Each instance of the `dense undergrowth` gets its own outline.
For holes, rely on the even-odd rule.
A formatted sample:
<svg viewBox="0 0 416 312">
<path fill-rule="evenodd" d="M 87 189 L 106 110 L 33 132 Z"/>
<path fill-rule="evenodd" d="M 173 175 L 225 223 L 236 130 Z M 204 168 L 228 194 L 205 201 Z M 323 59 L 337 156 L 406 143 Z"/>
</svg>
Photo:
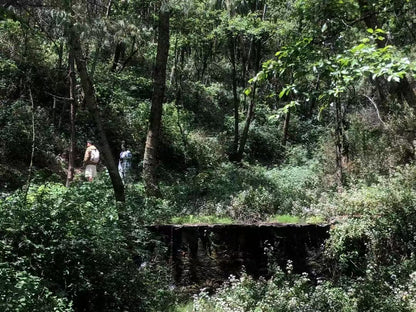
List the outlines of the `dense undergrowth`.
<svg viewBox="0 0 416 312">
<path fill-rule="evenodd" d="M 80 312 L 175 311 L 300 311 L 366 311 L 405 312 L 416 311 L 416 141 L 414 85 L 415 71 L 414 25 L 416 8 L 415 1 L 363 1 L 167 1 L 172 5 L 171 36 L 163 110 L 157 155 L 159 163 L 157 174 L 161 197 L 146 197 L 141 172 L 153 90 L 153 69 L 156 56 L 158 1 L 123 1 L 38 1 L 33 6 L 27 1 L 8 1 L 0 7 L 0 311 Z M 330 237 L 326 242 L 322 275 L 317 278 L 291 272 L 291 262 L 284 269 L 270 264 L 271 279 L 254 279 L 243 272 L 212 293 L 203 289 L 192 298 L 174 287 L 164 247 L 145 227 L 154 223 L 191 222 L 255 223 L 266 222 L 332 222 Z M 74 11 L 91 81 L 94 87 L 103 129 L 114 159 L 118 158 L 121 142 L 126 141 L 133 153 L 133 182 L 125 187 L 126 203 L 116 203 L 104 161 L 98 178 L 90 184 L 82 178 L 82 159 L 86 139 L 100 141 L 95 118 L 88 111 L 80 81 L 70 84 L 69 14 L 64 8 L 71 3 L 75 4 Z M 76 111 L 74 134 L 76 175 L 70 187 L 64 188 L 71 136 L 70 99 Z M 254 111 L 240 162 L 230 161 L 242 137 L 250 106 Z M 378 20 L 375 28 L 364 23 Z M 375 18 L 361 18 L 365 12 Z"/>
<path fill-rule="evenodd" d="M 356 150 L 346 169 L 343 188 L 339 189 L 333 179 L 334 174 L 332 142 L 322 128 L 320 140 L 306 144 L 302 140 L 285 148 L 285 160 L 277 164 L 248 159 L 239 164 L 229 162 L 221 148 L 211 148 L 220 144 L 220 138 L 212 138 L 200 132 L 189 141 L 189 149 L 203 152 L 185 153 L 184 147 L 172 142 L 170 148 L 182 163 L 162 165 L 159 173 L 162 198 L 146 197 L 138 166 L 132 183 L 126 186 L 126 202 L 120 205 L 115 202 L 109 177 L 102 166 L 98 180 L 88 184 L 79 173 L 69 189 L 63 186 L 63 178 L 52 167 L 38 168 L 28 191 L 25 186 L 12 192 L 5 189 L 0 204 L 0 308 L 6 311 L 187 311 L 413 311 L 416 307 L 416 270 L 414 225 L 416 221 L 416 167 L 412 160 L 405 160 L 411 147 L 399 128 L 392 123 L 389 128 L 371 126 L 364 120 L 352 115 L 349 133 L 350 149 Z M 203 290 L 191 298 L 175 288 L 166 261 L 165 247 L 144 228 L 150 224 L 180 222 L 261 222 L 265 221 L 308 222 L 334 222 L 325 250 L 323 275 L 317 278 L 291 273 L 289 262 L 285 268 L 270 266 L 273 278 L 256 280 L 246 274 L 232 278 L 214 293 Z M 296 126 L 301 127 L 304 123 L 299 119 Z M 381 139 L 385 147 L 377 147 Z"/>
<path fill-rule="evenodd" d="M 388 178 L 382 178 L 376 183 L 369 185 L 357 185 L 342 193 L 324 194 L 313 206 L 315 213 L 321 213 L 331 218 L 337 216 L 337 222 L 331 231 L 331 236 L 326 245 L 326 256 L 328 275 L 312 282 L 307 275 L 290 274 L 290 268 L 283 273 L 278 267 L 270 280 L 256 280 L 244 275 L 240 278 L 233 278 L 211 297 L 205 291 L 195 297 L 193 304 L 183 308 L 183 311 L 396 311 L 415 311 L 415 278 L 416 260 L 414 255 L 416 240 L 414 234 L 416 196 L 415 191 L 415 166 L 396 167 L 394 174 Z"/>
<path fill-rule="evenodd" d="M 171 297 L 169 287 L 170 277 L 163 258 L 163 246 L 144 229 L 147 216 L 142 216 L 143 202 L 132 202 L 124 207 L 117 207 L 111 195 L 109 184 L 105 179 L 91 184 L 81 184 L 68 189 L 59 184 L 33 185 L 27 195 L 19 192 L 1 202 L 0 219 L 1 245 L 0 254 L 1 264 L 0 273 L 1 295 L 0 310 L 6 311 L 81 311 L 86 309 L 92 311 L 123 311 L 127 310 L 156 311 L 166 310 Z"/>
<path fill-rule="evenodd" d="M 1 243 L 0 247 L 1 308 L 5 311 L 79 311 L 82 307 L 90 310 L 113 311 L 137 310 L 142 311 L 166 311 L 174 305 L 177 311 L 413 311 L 416 307 L 416 261 L 414 254 L 416 240 L 414 235 L 416 192 L 416 169 L 415 165 L 397 166 L 389 177 L 381 177 L 374 183 L 358 183 L 341 192 L 321 192 L 305 186 L 311 167 L 267 168 L 256 166 L 248 168 L 231 165 L 221 167 L 206 173 L 206 183 L 194 183 L 192 189 L 181 193 L 188 181 L 179 182 L 175 187 L 165 185 L 166 199 L 147 198 L 140 181 L 127 186 L 127 201 L 124 205 L 116 204 L 112 196 L 111 185 L 104 171 L 94 183 L 78 182 L 68 188 L 54 182 L 32 185 L 27 194 L 19 191 L 1 201 L 0 220 Z M 260 220 L 275 213 L 285 213 L 304 218 L 315 216 L 327 221 L 336 221 L 326 246 L 324 276 L 311 280 L 308 276 L 291 273 L 291 264 L 286 268 L 270 267 L 275 272 L 270 280 L 256 280 L 249 276 L 233 277 L 212 295 L 202 290 L 188 305 L 181 304 L 185 298 L 174 288 L 164 254 L 164 247 L 146 231 L 144 226 L 157 222 L 170 222 L 173 218 L 191 212 L 190 207 L 198 207 L 201 213 L 194 218 L 198 221 L 208 221 L 223 217 L 234 222 Z M 291 200 L 292 210 L 273 197 L 272 188 L 285 194 L 286 200 Z M 190 195 L 194 192 L 203 192 L 206 197 L 202 206 Z M 254 211 L 255 217 L 235 213 L 243 210 Z M 284 188 L 283 182 L 289 176 L 292 188 Z M 213 176 L 221 177 L 217 187 Z M 230 183 L 226 176 L 234 178 L 234 183 Z M 255 192 L 259 185 L 263 185 L 260 192 Z"/>
</svg>

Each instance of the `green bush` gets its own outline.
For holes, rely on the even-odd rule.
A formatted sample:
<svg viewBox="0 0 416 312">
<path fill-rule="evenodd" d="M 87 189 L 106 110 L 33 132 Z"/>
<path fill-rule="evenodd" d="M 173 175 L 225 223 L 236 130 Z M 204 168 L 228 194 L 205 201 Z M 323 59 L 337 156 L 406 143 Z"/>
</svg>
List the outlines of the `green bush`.
<svg viewBox="0 0 416 312">
<path fill-rule="evenodd" d="M 129 207 L 116 207 L 108 179 L 104 178 L 91 183 L 79 184 L 67 189 L 57 184 L 50 184 L 32 187 L 25 200 L 23 194 L 16 194 L 1 202 L 0 215 L 0 230 L 2 234 L 0 244 L 0 262 L 12 264 L 16 276 L 22 272 L 27 272 L 28 276 L 38 276 L 40 285 L 47 285 L 52 297 L 59 294 L 73 302 L 74 309 L 86 311 L 120 311 L 131 310 L 157 311 L 164 310 L 170 302 L 171 292 L 168 288 L 170 281 L 170 274 L 163 260 L 164 250 L 143 226 L 137 206 Z M 23 297 L 22 301 L 31 299 Z"/>
<path fill-rule="evenodd" d="M 353 185 L 358 179 L 368 184 L 375 183 L 379 175 L 387 176 L 391 173 L 391 169 L 401 165 L 405 164 L 414 159 L 414 147 L 412 144 L 416 127 L 414 115 L 413 111 L 400 107 L 401 114 L 395 117 L 392 121 L 388 120 L 384 124 L 373 109 L 362 109 L 355 113 L 348 116 L 348 127 L 345 132 L 345 148 L 348 155 L 348 161 L 345 166 L 346 181 Z"/>
<path fill-rule="evenodd" d="M 24 312 L 43 311 L 69 312 L 73 311 L 70 304 L 67 299 L 61 297 L 53 294 L 46 286 L 44 281 L 40 278 L 32 275 L 25 271 L 17 271 L 8 263 L 0 263 L 0 311 L 9 312 L 19 311 Z"/>
<path fill-rule="evenodd" d="M 340 193 L 328 194 L 323 194 L 318 202 L 312 205 L 312 210 L 318 215 L 325 216 L 327 220 L 332 219 L 335 223 L 331 230 L 326 246 L 326 253 L 331 264 L 327 266 L 334 276 L 365 276 L 369 267 L 374 266 L 378 267 L 391 266 L 410 258 L 416 252 L 416 238 L 414 234 L 414 225 L 416 221 L 416 168 L 413 164 L 394 168 L 394 173 L 388 178 L 379 177 L 378 182 L 371 185 L 363 184 L 356 184 L 353 188 L 347 189 Z"/>
<path fill-rule="evenodd" d="M 229 217 L 239 221 L 266 220 L 270 215 L 281 214 L 307 215 L 314 195 L 309 189 L 318 185 L 318 178 L 313 164 L 296 167 L 265 168 L 261 166 L 238 165 L 227 163 L 223 163 L 211 169 L 199 172 L 195 170 L 190 170 L 182 177 L 177 179 L 175 184 L 164 187 L 165 197 L 170 199 L 172 211 L 179 214 L 207 215 L 211 214 L 221 217 Z"/>
<path fill-rule="evenodd" d="M 409 312 L 414 311 L 415 272 L 402 279 L 398 279 L 394 282 L 390 281 L 387 274 L 394 275 L 391 270 L 380 274 L 374 273 L 365 278 L 350 280 L 342 280 L 336 283 L 326 280 L 312 281 L 306 274 L 296 275 L 291 273 L 289 264 L 287 273 L 283 273 L 279 268 L 269 280 L 255 280 L 251 277 L 244 274 L 239 278 L 231 277 L 228 282 L 218 289 L 215 293 L 210 295 L 204 290 L 194 298 L 192 311 L 217 312 L 253 311 L 257 312 L 296 312 L 300 311 L 311 312 L 326 312 L 330 311 L 337 312 Z"/>
<path fill-rule="evenodd" d="M 194 304 L 194 311 L 219 311 L 223 312 L 228 311 L 290 312 L 307 311 L 320 311 L 325 312 L 329 311 L 338 312 L 340 311 L 349 312 L 357 311 L 357 300 L 343 288 L 335 286 L 328 282 L 317 283 L 316 287 L 306 275 L 294 275 L 290 274 L 286 275 L 282 271 L 278 271 L 270 280 L 256 280 L 246 275 L 244 275 L 238 279 L 232 277 L 229 282 L 220 288 L 215 294 L 211 296 L 204 292 L 195 297 Z"/>
</svg>

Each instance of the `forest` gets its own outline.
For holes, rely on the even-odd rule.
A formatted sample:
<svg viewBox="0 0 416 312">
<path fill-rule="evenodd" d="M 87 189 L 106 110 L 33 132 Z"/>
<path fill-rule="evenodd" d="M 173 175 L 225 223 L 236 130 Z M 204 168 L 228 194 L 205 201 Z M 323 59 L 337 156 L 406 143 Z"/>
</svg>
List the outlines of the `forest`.
<svg viewBox="0 0 416 312">
<path fill-rule="evenodd" d="M 199 312 L 211 311 L 300 312 L 416 311 L 416 0 L 0 0 L 0 311 L 113 312 L 142 311 Z M 268 278 L 255 278 L 243 272 L 218 287 L 185 289 L 175 285 L 166 258 L 166 247 L 147 227 L 156 224 L 255 224 L 262 223 L 331 224 L 318 277 L 293 271 L 289 261 L 285 267 L 270 265 Z M 101 153 L 97 176 L 90 182 L 85 176 L 84 152 L 90 139 Z M 119 169 L 120 152 L 127 147 L 132 153 L 127 179 L 122 179 Z"/>
</svg>

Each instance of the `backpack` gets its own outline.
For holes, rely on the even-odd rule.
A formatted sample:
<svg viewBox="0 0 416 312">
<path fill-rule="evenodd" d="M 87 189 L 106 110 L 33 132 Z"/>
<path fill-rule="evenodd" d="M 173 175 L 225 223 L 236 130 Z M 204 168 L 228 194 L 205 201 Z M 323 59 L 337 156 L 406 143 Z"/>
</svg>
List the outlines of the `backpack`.
<svg viewBox="0 0 416 312">
<path fill-rule="evenodd" d="M 90 157 L 89 161 L 94 164 L 97 164 L 99 162 L 100 158 L 100 154 L 98 150 L 99 149 L 92 149 L 90 153 Z"/>
</svg>

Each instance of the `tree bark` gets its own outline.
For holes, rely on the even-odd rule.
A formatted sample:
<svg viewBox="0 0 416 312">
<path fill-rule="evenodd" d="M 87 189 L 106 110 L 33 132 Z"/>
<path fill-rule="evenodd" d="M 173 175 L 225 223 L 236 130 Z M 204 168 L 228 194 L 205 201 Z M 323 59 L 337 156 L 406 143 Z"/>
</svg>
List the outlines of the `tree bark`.
<svg viewBox="0 0 416 312">
<path fill-rule="evenodd" d="M 237 92 L 237 79 L 236 68 L 235 45 L 235 40 L 234 36 L 230 33 L 229 43 L 229 47 L 232 69 L 231 77 L 232 81 L 233 102 L 234 112 L 234 138 L 233 143 L 232 150 L 228 158 L 232 161 L 236 159 L 238 154 L 239 134 L 239 108 L 240 104 Z"/>
<path fill-rule="evenodd" d="M 31 87 L 29 87 L 29 94 L 31 105 L 31 119 L 32 125 L 31 123 L 32 129 L 32 138 L 31 153 L 30 162 L 27 181 L 25 189 L 25 202 L 27 199 L 28 191 L 29 191 L 32 178 L 33 164 L 34 157 L 35 151 L 36 138 L 35 117 L 35 106 L 32 94 Z"/>
<path fill-rule="evenodd" d="M 252 89 L 251 100 L 249 105 L 243 130 L 241 136 L 238 151 L 236 156 L 235 161 L 241 162 L 248 137 L 249 129 L 252 121 L 254 117 L 254 113 L 256 102 L 256 90 L 257 86 L 255 82 Z M 256 74 L 259 70 L 260 64 L 261 46 L 260 41 L 257 41 L 257 45 L 253 43 L 253 47 L 256 47 L 254 55 L 253 54 L 254 60 L 254 67 Z"/>
<path fill-rule="evenodd" d="M 159 196 L 160 194 L 156 176 L 156 171 L 158 163 L 157 158 L 157 153 L 159 142 L 163 104 L 165 94 L 166 72 L 169 48 L 169 30 L 170 12 L 161 8 L 159 15 L 159 29 L 156 62 L 154 72 L 154 85 L 152 99 L 152 103 L 149 121 L 149 125 L 146 142 L 143 163 L 143 177 L 147 194 L 153 196 Z"/>
<path fill-rule="evenodd" d="M 235 160 L 239 162 L 243 159 L 243 155 L 246 143 L 248 138 L 249 128 L 254 117 L 254 112 L 256 101 L 255 103 L 256 84 L 254 84 L 253 88 L 252 95 L 247 114 L 246 119 L 243 130 L 241 136 L 240 143 L 237 154 Z"/>
<path fill-rule="evenodd" d="M 83 55 L 79 34 L 73 29 L 70 29 L 69 38 L 69 46 L 74 57 L 81 83 L 82 88 L 84 92 L 85 100 L 87 106 L 94 119 L 99 137 L 100 148 L 102 151 L 103 157 L 108 170 L 113 187 L 116 200 L 123 203 L 125 200 L 124 187 L 115 162 L 113 158 L 106 134 L 104 130 L 100 114 L 98 108 L 94 86 L 90 76 L 87 70 L 86 61 Z"/>
<path fill-rule="evenodd" d="M 111 69 L 111 71 L 115 72 L 120 65 L 120 61 L 123 57 L 126 49 L 125 44 L 122 42 L 118 42 L 116 45 L 113 59 L 113 63 Z"/>
<path fill-rule="evenodd" d="M 175 45 L 175 51 L 174 53 L 175 57 L 175 61 L 171 80 L 171 84 L 173 84 L 176 90 L 175 101 L 175 105 L 177 112 L 177 122 L 183 144 L 185 157 L 185 162 L 187 159 L 188 146 L 186 134 L 181 124 L 180 119 L 180 113 L 182 105 L 182 89 L 183 69 L 185 56 L 185 52 L 182 47 L 178 53 L 177 44 L 177 39 Z"/>
<path fill-rule="evenodd" d="M 75 63 L 74 58 L 71 52 L 69 54 L 69 87 L 70 109 L 70 146 L 68 156 L 68 170 L 67 174 L 66 187 L 69 187 L 74 177 L 74 171 L 75 135 L 75 121 L 76 111 L 75 88 L 76 84 L 75 69 Z"/>
<path fill-rule="evenodd" d="M 343 176 L 343 162 L 342 164 L 343 156 L 343 123 L 341 102 L 340 99 L 335 99 L 335 116 L 336 120 L 335 137 L 336 159 L 336 182 L 338 191 L 342 191 L 344 177 Z"/>
<path fill-rule="evenodd" d="M 289 125 L 290 121 L 290 117 L 291 113 L 290 108 L 289 108 L 285 116 L 285 118 L 283 128 L 282 145 L 285 146 L 286 146 L 287 142 L 288 134 Z"/>
</svg>

